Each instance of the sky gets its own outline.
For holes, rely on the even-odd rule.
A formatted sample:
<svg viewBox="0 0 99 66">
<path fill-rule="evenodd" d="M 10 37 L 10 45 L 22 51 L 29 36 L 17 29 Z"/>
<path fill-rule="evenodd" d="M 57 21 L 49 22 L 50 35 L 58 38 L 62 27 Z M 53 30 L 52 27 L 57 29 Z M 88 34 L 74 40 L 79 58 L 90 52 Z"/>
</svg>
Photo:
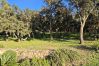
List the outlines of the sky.
<svg viewBox="0 0 99 66">
<path fill-rule="evenodd" d="M 20 9 L 24 9 L 29 8 L 31 10 L 40 10 L 44 5 L 44 1 L 42 0 L 7 0 L 10 5 L 14 5 L 14 4 L 18 6 Z"/>
</svg>

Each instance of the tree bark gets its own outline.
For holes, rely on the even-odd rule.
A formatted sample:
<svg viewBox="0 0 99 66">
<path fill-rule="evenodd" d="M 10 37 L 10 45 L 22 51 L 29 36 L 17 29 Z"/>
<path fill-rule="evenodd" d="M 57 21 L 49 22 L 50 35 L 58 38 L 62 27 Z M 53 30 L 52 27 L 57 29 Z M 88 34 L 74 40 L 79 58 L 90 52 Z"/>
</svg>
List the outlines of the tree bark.
<svg viewBox="0 0 99 66">
<path fill-rule="evenodd" d="M 5 32 L 6 36 L 5 34 L 5 40 L 8 41 L 8 32 Z"/>
<path fill-rule="evenodd" d="M 84 28 L 86 21 L 86 19 L 84 19 L 81 21 L 80 32 L 80 44 L 84 44 Z"/>
<path fill-rule="evenodd" d="M 80 27 L 80 44 L 83 44 L 84 43 L 83 32 L 84 26 L 82 24 Z"/>
<path fill-rule="evenodd" d="M 52 23 L 50 21 L 50 40 L 53 40 L 52 31 Z"/>
</svg>

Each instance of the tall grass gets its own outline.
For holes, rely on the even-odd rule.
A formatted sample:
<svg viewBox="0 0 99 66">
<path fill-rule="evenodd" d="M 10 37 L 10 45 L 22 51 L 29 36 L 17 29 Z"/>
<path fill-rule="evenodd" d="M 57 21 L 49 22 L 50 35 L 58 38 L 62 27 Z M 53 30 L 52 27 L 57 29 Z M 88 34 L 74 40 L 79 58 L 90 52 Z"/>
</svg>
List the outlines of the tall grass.
<svg viewBox="0 0 99 66">
<path fill-rule="evenodd" d="M 99 66 L 99 53 L 91 52 L 91 53 L 86 59 L 86 63 L 82 64 L 82 66 Z"/>
<path fill-rule="evenodd" d="M 9 50 L 7 51 L 1 55 L 0 60 L 1 60 L 1 64 L 0 65 L 3 66 L 16 66 L 17 59 L 16 54 L 14 51 Z"/>
<path fill-rule="evenodd" d="M 76 51 L 69 50 L 65 49 L 60 49 L 58 50 L 57 50 L 52 53 L 48 56 L 46 57 L 50 62 L 51 66 L 66 66 L 67 63 L 71 63 L 71 65 L 74 61 L 79 60 L 80 56 Z"/>
<path fill-rule="evenodd" d="M 0 66 L 68 66 L 69 65 L 74 66 L 99 66 L 99 53 L 94 52 L 90 52 L 85 58 L 84 62 L 85 63 L 78 63 L 79 64 L 77 65 L 78 64 L 74 62 L 78 62 L 79 61 L 83 58 L 85 57 L 82 57 L 82 55 L 81 55 L 77 52 L 72 50 L 64 49 L 58 49 L 56 50 L 55 50 L 47 56 L 44 58 L 40 58 L 34 57 L 30 59 L 28 58 L 21 60 L 20 62 L 18 61 L 17 60 L 16 52 L 9 50 L 5 52 L 1 55 L 0 56 Z"/>
<path fill-rule="evenodd" d="M 31 61 L 31 66 L 50 66 L 49 61 L 46 59 L 36 58 L 34 57 Z"/>
</svg>

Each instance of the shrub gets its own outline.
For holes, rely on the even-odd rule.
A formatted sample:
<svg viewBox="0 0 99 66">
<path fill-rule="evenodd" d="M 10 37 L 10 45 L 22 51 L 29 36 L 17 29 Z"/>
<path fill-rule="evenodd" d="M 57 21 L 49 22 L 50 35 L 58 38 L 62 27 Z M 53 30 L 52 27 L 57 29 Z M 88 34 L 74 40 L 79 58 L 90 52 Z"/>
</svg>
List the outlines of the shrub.
<svg viewBox="0 0 99 66">
<path fill-rule="evenodd" d="M 2 54 L 0 60 L 1 58 L 1 66 L 16 66 L 17 65 L 16 61 L 17 63 L 16 52 L 12 51 L 13 50 L 9 50 L 7 51 L 6 52 Z"/>
<path fill-rule="evenodd" d="M 67 63 L 73 64 L 72 63 L 80 58 L 80 55 L 75 51 L 64 49 L 58 49 L 60 50 L 56 50 L 54 51 L 45 58 L 38 58 L 34 57 L 30 60 L 31 59 L 25 59 L 20 62 L 19 63 L 19 64 L 15 62 L 17 62 L 16 57 L 16 53 L 15 52 L 10 50 L 5 52 L 4 54 L 3 52 L 3 56 L 2 54 L 0 58 L 2 59 L 0 59 L 1 61 L 1 66 L 66 66 Z"/>
<path fill-rule="evenodd" d="M 67 62 L 68 64 L 69 62 L 72 63 L 74 61 L 79 59 L 80 55 L 75 51 L 64 49 L 61 49 L 57 50 L 53 52 L 48 56 L 46 57 L 50 62 L 51 66 L 65 66 Z"/>
<path fill-rule="evenodd" d="M 20 63 L 19 66 L 30 66 L 30 60 L 28 59 L 26 59 Z"/>
<path fill-rule="evenodd" d="M 24 59 L 20 64 L 19 62 L 19 66 L 50 66 L 49 62 L 47 61 L 49 60 L 39 58 L 33 57 L 33 59 L 29 60 L 31 59 Z"/>
<path fill-rule="evenodd" d="M 50 66 L 50 65 L 48 61 L 49 60 L 38 58 L 36 58 L 34 57 L 31 62 L 31 66 Z"/>
<path fill-rule="evenodd" d="M 90 56 L 86 58 L 86 63 L 81 66 L 99 66 L 99 53 L 91 53 L 91 55 Z"/>
</svg>

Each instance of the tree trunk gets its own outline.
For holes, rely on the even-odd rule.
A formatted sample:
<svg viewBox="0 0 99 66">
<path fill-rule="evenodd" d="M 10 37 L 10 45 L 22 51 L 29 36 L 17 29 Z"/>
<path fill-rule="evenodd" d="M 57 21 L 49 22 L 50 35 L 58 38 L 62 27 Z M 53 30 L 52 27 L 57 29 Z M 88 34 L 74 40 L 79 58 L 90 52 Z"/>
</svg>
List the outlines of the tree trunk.
<svg viewBox="0 0 99 66">
<path fill-rule="evenodd" d="M 81 21 L 80 32 L 80 44 L 84 44 L 84 36 L 83 38 L 84 34 L 84 28 L 86 21 L 86 19 L 83 19 L 82 23 Z"/>
<path fill-rule="evenodd" d="M 81 23 L 80 30 L 80 44 L 83 44 L 84 43 L 83 32 L 84 27 Z"/>
<path fill-rule="evenodd" d="M 5 40 L 8 41 L 8 32 L 5 32 L 6 36 L 5 35 Z"/>
<path fill-rule="evenodd" d="M 52 23 L 50 21 L 50 40 L 53 40 L 52 31 Z"/>
<path fill-rule="evenodd" d="M 35 38 L 34 33 L 33 31 L 32 34 L 33 40 Z"/>
<path fill-rule="evenodd" d="M 17 41 L 20 42 L 20 36 L 18 31 L 17 34 Z"/>
</svg>

